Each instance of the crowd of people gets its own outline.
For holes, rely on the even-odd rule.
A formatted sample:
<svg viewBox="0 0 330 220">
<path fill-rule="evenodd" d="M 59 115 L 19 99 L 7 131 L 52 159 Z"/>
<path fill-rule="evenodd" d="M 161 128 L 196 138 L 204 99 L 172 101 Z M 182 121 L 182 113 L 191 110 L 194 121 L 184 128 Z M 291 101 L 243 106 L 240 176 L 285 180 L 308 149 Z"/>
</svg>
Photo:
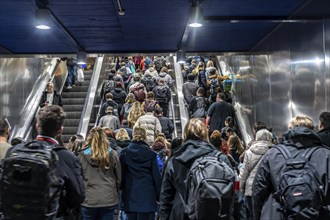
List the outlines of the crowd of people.
<svg viewBox="0 0 330 220">
<path fill-rule="evenodd" d="M 227 78 L 214 64 L 211 56 L 207 61 L 200 57 L 192 57 L 183 68 L 183 76 L 186 80 L 183 86 L 183 93 L 190 118 L 184 128 L 182 138 L 172 136 L 174 125 L 168 117 L 168 103 L 171 98 L 171 88 L 173 81 L 169 73 L 169 67 L 164 57 L 150 58 L 146 56 L 118 60 L 102 85 L 101 96 L 104 100 L 100 113 L 99 125 L 91 129 L 86 139 L 78 134 L 71 137 L 65 148 L 60 146 L 60 136 L 64 128 L 65 114 L 56 95 L 44 95 L 45 104 L 38 113 L 36 123 L 38 135 L 35 142 L 7 144 L 10 133 L 10 123 L 4 118 L 0 118 L 0 154 L 3 165 L 0 188 L 1 198 L 1 211 L 6 219 L 23 219 L 27 216 L 33 220 L 36 212 L 47 216 L 34 219 L 60 219 L 110 220 L 114 219 L 131 220 L 141 219 L 145 220 L 224 219 L 329 219 L 330 195 L 328 189 L 330 185 L 329 171 L 330 167 L 330 112 L 321 112 L 319 119 L 319 132 L 314 131 L 314 122 L 309 116 L 296 116 L 289 122 L 288 129 L 281 138 L 276 138 L 262 121 L 253 124 L 254 140 L 245 145 L 241 139 L 229 93 L 223 85 Z M 41 153 L 32 149 L 46 149 L 50 147 L 56 152 L 58 159 L 56 174 L 61 180 L 61 192 L 53 191 L 50 201 L 59 205 L 38 206 L 35 197 L 28 201 L 3 196 L 15 192 L 17 196 L 21 191 L 10 190 L 25 181 L 27 193 L 21 195 L 32 196 L 38 190 L 27 183 L 27 162 L 14 168 L 15 172 L 10 171 L 12 162 L 22 160 L 16 156 L 24 151 L 26 157 Z M 222 174 L 212 173 L 212 181 L 194 187 L 199 180 L 193 178 L 199 167 L 203 170 L 205 165 L 205 170 L 219 170 Z M 285 171 L 291 174 L 298 170 L 300 175 L 307 173 L 311 187 L 305 182 L 298 178 L 300 182 L 287 186 Z M 213 190 L 211 202 L 196 199 L 196 192 Z M 48 84 L 47 89 L 53 94 L 52 85 Z M 46 103 L 55 100 L 59 103 L 50 105 Z M 286 199 L 287 190 L 291 196 L 291 200 Z M 21 174 L 22 178 L 17 178 L 17 172 Z M 300 204 L 300 197 L 306 199 Z M 214 191 L 218 187 L 224 191 Z M 16 204 L 13 208 L 7 204 Z M 201 198 L 208 193 L 200 194 Z M 289 184 L 294 180 L 288 179 Z"/>
</svg>

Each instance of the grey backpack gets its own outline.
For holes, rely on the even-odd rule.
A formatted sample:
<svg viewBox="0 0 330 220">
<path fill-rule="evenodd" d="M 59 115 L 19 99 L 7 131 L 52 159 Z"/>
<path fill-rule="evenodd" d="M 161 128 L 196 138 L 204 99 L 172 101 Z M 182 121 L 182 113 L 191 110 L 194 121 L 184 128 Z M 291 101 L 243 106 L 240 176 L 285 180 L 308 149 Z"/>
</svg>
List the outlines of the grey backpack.
<svg viewBox="0 0 330 220">
<path fill-rule="evenodd" d="M 209 219 L 215 220 L 220 219 L 230 219 L 230 214 L 232 209 L 234 192 L 234 183 L 235 175 L 233 170 L 224 162 L 220 160 L 221 152 L 217 152 L 214 156 L 212 155 L 203 156 L 195 161 L 192 165 L 188 174 L 187 185 L 187 192 L 185 196 L 185 201 L 181 195 L 180 196 L 183 201 L 185 208 L 185 212 L 190 219 L 198 220 Z"/>
</svg>

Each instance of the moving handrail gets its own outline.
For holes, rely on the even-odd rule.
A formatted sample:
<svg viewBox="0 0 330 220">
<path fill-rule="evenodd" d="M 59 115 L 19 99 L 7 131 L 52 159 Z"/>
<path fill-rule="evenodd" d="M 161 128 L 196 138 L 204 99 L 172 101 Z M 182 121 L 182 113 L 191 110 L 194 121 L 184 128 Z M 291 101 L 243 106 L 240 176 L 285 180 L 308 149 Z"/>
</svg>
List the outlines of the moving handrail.
<svg viewBox="0 0 330 220">
<path fill-rule="evenodd" d="M 43 73 L 39 76 L 36 82 L 33 87 L 31 92 L 26 101 L 21 113 L 20 118 L 17 124 L 11 133 L 11 137 L 10 140 L 14 137 L 20 137 L 24 139 L 25 140 L 27 140 L 30 130 L 31 132 L 31 125 L 36 114 L 39 108 L 40 98 L 41 100 L 42 94 L 47 84 L 52 78 L 54 76 L 56 68 L 57 68 L 58 62 L 57 58 L 53 58 L 48 67 L 44 69 Z"/>
<path fill-rule="evenodd" d="M 87 135 L 89 124 L 94 102 L 96 97 L 100 75 L 102 67 L 104 57 L 97 57 L 95 63 L 91 80 L 88 90 L 87 95 L 87 97 L 85 101 L 83 110 L 78 128 L 77 133 L 81 135 L 85 138 Z"/>
</svg>

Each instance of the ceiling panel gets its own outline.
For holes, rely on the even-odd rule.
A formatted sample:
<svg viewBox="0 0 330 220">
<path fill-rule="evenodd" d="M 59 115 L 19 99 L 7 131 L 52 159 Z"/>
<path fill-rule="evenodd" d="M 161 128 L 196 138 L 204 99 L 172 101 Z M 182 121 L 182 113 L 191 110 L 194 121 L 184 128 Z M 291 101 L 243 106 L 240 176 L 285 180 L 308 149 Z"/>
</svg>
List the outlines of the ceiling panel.
<svg viewBox="0 0 330 220">
<path fill-rule="evenodd" d="M 126 11 L 124 16 L 118 15 L 118 9 L 117 0 L 81 0 L 77 1 L 59 0 L 48 1 L 47 7 L 53 14 L 51 29 L 46 31 L 37 30 L 34 26 L 34 15 L 36 10 L 44 0 L 39 0 L 37 5 L 34 0 L 0 0 L 0 54 L 11 52 L 15 54 L 26 53 L 34 54 L 47 53 L 74 53 L 81 49 L 89 53 L 102 53 L 165 52 L 176 52 L 180 46 L 189 51 L 199 52 L 214 51 L 220 52 L 227 51 L 248 51 L 279 24 L 268 20 L 256 21 L 241 20 L 237 23 L 230 23 L 228 19 L 240 17 L 246 19 L 252 16 L 255 20 L 259 16 L 264 19 L 270 16 L 290 17 L 293 13 L 305 3 L 311 1 L 303 0 L 269 0 L 265 1 L 257 0 L 205 0 L 200 4 L 205 18 L 214 18 L 205 23 L 203 27 L 195 30 L 186 28 L 191 4 L 189 0 L 121 0 L 122 7 Z M 323 8 L 327 0 L 314 0 L 313 12 L 305 14 L 317 14 L 317 10 Z M 188 33 L 188 39 L 186 43 L 182 43 L 183 36 Z M 222 19 L 225 15 L 226 21 Z"/>
</svg>

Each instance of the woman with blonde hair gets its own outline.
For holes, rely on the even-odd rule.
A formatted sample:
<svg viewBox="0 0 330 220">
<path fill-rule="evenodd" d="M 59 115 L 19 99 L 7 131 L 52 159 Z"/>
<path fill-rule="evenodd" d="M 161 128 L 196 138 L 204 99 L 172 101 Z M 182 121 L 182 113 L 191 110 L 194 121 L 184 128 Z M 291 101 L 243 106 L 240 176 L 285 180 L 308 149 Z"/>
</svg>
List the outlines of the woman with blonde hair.
<svg viewBox="0 0 330 220">
<path fill-rule="evenodd" d="M 119 129 L 115 137 L 117 144 L 117 145 L 123 149 L 127 147 L 131 142 L 128 132 L 123 128 Z"/>
<path fill-rule="evenodd" d="M 190 168 L 195 160 L 203 156 L 210 156 L 218 154 L 218 150 L 213 145 L 209 143 L 209 137 L 208 130 L 204 123 L 197 119 L 193 118 L 189 120 L 184 129 L 183 136 L 184 141 L 182 145 L 172 153 L 174 154 L 168 162 L 166 169 L 164 173 L 160 203 L 160 216 L 164 219 L 185 219 L 184 212 L 184 205 L 179 195 L 186 195 L 187 189 L 187 185 L 186 178 L 190 169 Z M 220 154 L 219 161 L 223 161 L 231 167 L 230 163 L 224 154 Z"/>
<path fill-rule="evenodd" d="M 120 115 L 122 115 L 124 120 L 127 120 L 128 115 L 130 111 L 132 108 L 134 102 L 136 101 L 135 98 L 134 94 L 130 93 L 126 96 L 125 102 L 122 107 L 120 113 Z"/>
<path fill-rule="evenodd" d="M 128 115 L 127 120 L 128 120 L 128 124 L 129 128 L 133 128 L 134 125 L 141 116 L 145 114 L 145 112 L 141 109 L 141 105 L 140 102 L 136 101 L 137 102 L 134 102 L 131 110 Z"/>
<path fill-rule="evenodd" d="M 227 143 L 229 147 L 231 156 L 232 156 L 237 163 L 240 163 L 240 156 L 244 151 L 244 147 L 242 142 L 240 138 L 235 134 L 229 136 Z"/>
<path fill-rule="evenodd" d="M 109 142 L 107 136 L 102 128 L 96 127 L 97 128 L 92 128 L 87 138 L 87 144 L 85 149 L 78 157 L 80 163 L 82 168 L 84 178 L 85 192 L 86 196 L 84 201 L 82 204 L 82 214 L 84 219 L 91 219 L 95 220 L 112 219 L 113 214 L 119 202 L 119 188 L 121 181 L 121 167 L 117 153 L 109 146 Z"/>
<path fill-rule="evenodd" d="M 123 171 L 122 196 L 124 206 L 124 210 L 127 214 L 128 220 L 133 219 L 154 220 L 157 209 L 157 201 L 159 201 L 161 182 L 161 177 L 157 163 L 157 154 L 150 148 L 146 142 L 147 134 L 145 128 L 137 126 L 133 129 L 133 139 L 131 144 L 124 150 L 125 152 L 119 157 L 122 165 Z"/>
</svg>

